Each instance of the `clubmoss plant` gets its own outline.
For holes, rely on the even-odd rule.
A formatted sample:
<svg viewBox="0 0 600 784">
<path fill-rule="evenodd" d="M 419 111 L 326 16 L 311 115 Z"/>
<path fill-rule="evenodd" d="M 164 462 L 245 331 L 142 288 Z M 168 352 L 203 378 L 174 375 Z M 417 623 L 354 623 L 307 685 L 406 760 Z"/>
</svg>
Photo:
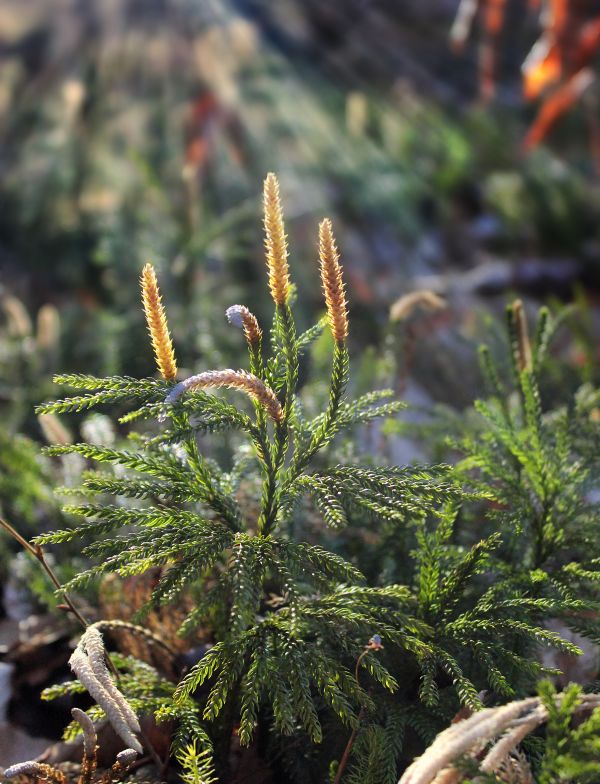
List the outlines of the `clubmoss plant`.
<svg viewBox="0 0 600 784">
<path fill-rule="evenodd" d="M 264 202 L 268 282 L 275 309 L 267 347 L 261 326 L 249 308 L 236 304 L 226 312 L 230 323 L 243 329 L 249 355 L 249 369 L 206 369 L 181 380 L 155 275 L 148 265 L 142 275 L 143 301 L 160 378 L 57 376 L 56 382 L 80 391 L 77 395 L 41 407 L 40 413 L 80 412 L 102 404 L 134 404 L 120 423 L 155 420 L 158 428 L 130 434 L 134 449 L 79 443 L 50 447 L 50 455 L 78 454 L 101 465 L 83 478 L 82 502 L 66 509 L 83 520 L 73 527 L 41 535 L 34 542 L 41 547 L 88 536 L 92 541 L 84 551 L 93 564 L 63 587 L 72 592 L 110 571 L 128 577 L 158 566 L 161 574 L 140 618 L 153 606 L 173 604 L 184 591 L 195 603 L 179 631 L 186 636 L 200 626 L 211 631 L 215 644 L 172 686 L 145 671 L 146 687 L 136 682 L 131 665 L 122 690 L 134 706 L 179 723 L 174 754 L 191 782 L 198 759 L 213 781 L 210 735 L 221 780 L 227 780 L 232 735 L 245 747 L 261 734 L 271 745 L 282 736 L 294 736 L 295 761 L 281 748 L 270 756 L 282 758 L 290 781 L 323 781 L 330 763 L 332 777 L 362 784 L 388 784 L 395 780 L 404 735 L 410 731 L 427 740 L 463 703 L 474 709 L 481 706 L 478 691 L 486 684 L 508 691 L 507 673 L 516 667 L 536 677 L 544 668 L 513 650 L 515 636 L 573 652 L 577 648 L 534 622 L 540 607 L 527 596 L 496 594 L 480 576 L 487 572 L 501 537 L 497 531 L 468 550 L 451 545 L 459 503 L 467 497 L 448 466 L 381 466 L 370 460 L 329 464 L 325 450 L 344 429 L 395 414 L 402 406 L 387 389 L 349 400 L 348 309 L 339 255 L 330 220 L 320 223 L 318 255 L 327 317 L 300 335 L 296 331 L 287 244 L 277 181 L 272 173 L 265 181 Z M 368 581 L 353 559 L 344 558 L 340 532 L 361 533 L 368 522 L 377 537 L 408 537 L 416 547 L 402 556 L 413 567 L 411 584 L 403 585 L 381 578 Z M 309 418 L 299 382 L 299 360 L 328 325 L 333 352 L 327 401 L 321 412 Z M 237 447 L 226 468 L 208 457 L 209 434 L 233 430 Z M 307 500 L 334 534 L 328 549 L 297 520 L 308 511 Z M 326 733 L 336 741 L 319 745 Z M 377 653 L 367 641 L 378 639 Z"/>
<path fill-rule="evenodd" d="M 597 543 L 598 508 L 593 492 L 599 480 L 597 453 L 598 433 L 597 411 L 598 391 L 590 383 L 583 383 L 559 403 L 548 403 L 546 368 L 551 341 L 564 320 L 554 316 L 545 308 L 540 311 L 534 334 L 530 336 L 523 304 L 518 299 L 507 308 L 507 328 L 510 350 L 509 372 L 503 376 L 501 367 L 485 346 L 480 351 L 481 365 L 490 397 L 474 402 L 479 418 L 479 432 L 458 439 L 456 445 L 465 455 L 458 468 L 481 488 L 485 488 L 494 502 L 486 511 L 487 524 L 504 533 L 497 553 L 505 590 L 520 595 L 526 594 L 543 609 L 544 602 L 557 602 L 556 610 L 564 625 L 596 642 L 600 639 L 600 627 L 596 613 L 600 580 L 600 550 Z M 474 510 L 464 509 L 467 518 Z"/>
</svg>

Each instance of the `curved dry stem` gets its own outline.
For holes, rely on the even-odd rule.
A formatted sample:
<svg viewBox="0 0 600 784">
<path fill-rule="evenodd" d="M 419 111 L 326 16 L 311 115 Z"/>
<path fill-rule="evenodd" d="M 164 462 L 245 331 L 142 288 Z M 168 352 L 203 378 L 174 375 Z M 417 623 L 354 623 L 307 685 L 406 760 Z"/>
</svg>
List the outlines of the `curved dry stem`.
<svg viewBox="0 0 600 784">
<path fill-rule="evenodd" d="M 172 404 L 187 391 L 196 389 L 224 387 L 241 391 L 262 406 L 275 423 L 280 424 L 283 420 L 283 410 L 273 390 L 256 376 L 243 370 L 226 369 L 206 371 L 190 377 L 176 385 L 167 396 L 165 400 L 166 404 Z"/>
</svg>

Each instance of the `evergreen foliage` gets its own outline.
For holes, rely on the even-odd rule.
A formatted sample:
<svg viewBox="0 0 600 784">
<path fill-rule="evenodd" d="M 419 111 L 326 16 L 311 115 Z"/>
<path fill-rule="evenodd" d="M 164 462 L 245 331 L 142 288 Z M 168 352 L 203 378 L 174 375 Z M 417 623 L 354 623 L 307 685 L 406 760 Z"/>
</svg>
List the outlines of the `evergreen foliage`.
<svg viewBox="0 0 600 784">
<path fill-rule="evenodd" d="M 582 690 L 577 684 L 571 684 L 558 701 L 552 683 L 544 682 L 540 684 L 540 693 L 544 706 L 549 713 L 543 757 L 539 765 L 538 780 L 541 784 L 555 784 L 559 782 L 573 782 L 573 784 L 591 784 L 600 778 L 600 709 L 596 708 L 585 721 L 573 723 L 576 709 L 581 702 Z"/>
<path fill-rule="evenodd" d="M 323 320 L 300 336 L 295 327 L 292 286 L 288 285 L 287 247 L 276 189 L 269 177 L 266 224 L 270 284 L 276 304 L 269 340 L 262 341 L 260 327 L 245 329 L 250 371 L 210 370 L 184 381 L 68 374 L 54 379 L 76 394 L 40 407 L 39 413 L 70 414 L 107 404 L 131 407 L 120 419 L 123 426 L 154 419 L 159 425 L 130 433 L 131 448 L 82 443 L 50 446 L 49 455 L 77 454 L 98 467 L 84 475 L 80 501 L 65 510 L 79 520 L 70 527 L 37 536 L 36 545 L 54 545 L 87 536 L 91 541 L 83 550 L 93 563 L 63 586 L 72 593 L 109 571 L 128 577 L 158 566 L 161 574 L 140 619 L 155 606 L 175 604 L 183 593 L 194 596 L 194 607 L 179 630 L 183 636 L 202 626 L 213 630 L 215 643 L 174 688 L 122 661 L 132 676 L 121 685 L 135 708 L 179 721 L 182 739 L 176 751 L 186 782 L 213 781 L 211 739 L 215 746 L 214 766 L 221 777 L 227 772 L 227 741 L 235 729 L 243 746 L 270 727 L 270 750 L 294 781 L 324 781 L 329 764 L 343 756 L 339 738 L 352 731 L 348 769 L 332 767 L 332 775 L 363 784 L 394 784 L 402 760 L 423 747 L 462 706 L 478 710 L 484 688 L 494 697 L 525 695 L 545 669 L 537 660 L 540 644 L 574 655 L 579 649 L 543 624 L 555 616 L 595 640 L 598 626 L 583 613 L 594 606 L 600 553 L 592 539 L 593 510 L 584 497 L 590 456 L 573 457 L 587 432 L 596 394 L 584 388 L 567 408 L 544 413 L 537 379 L 554 322 L 544 315 L 534 345 L 529 344 L 522 313 L 510 312 L 516 394 L 502 390 L 496 369 L 483 353 L 493 397 L 476 405 L 487 422 L 479 435 L 461 443 L 466 456 L 458 472 L 446 465 L 401 467 L 328 459 L 345 431 L 380 417 L 394 416 L 402 407 L 386 389 L 350 400 L 346 302 L 331 226 L 322 227 L 321 268 L 333 348 L 328 396 L 323 412 L 307 417 L 299 382 L 298 359 L 326 326 Z M 382 551 L 391 546 L 404 579 L 393 579 L 383 570 L 361 568 L 362 555 L 343 547 L 351 534 L 370 529 Z M 221 465 L 209 457 L 209 434 L 234 431 L 230 463 Z M 479 540 L 461 543 L 463 515 L 474 509 L 488 517 Z M 154 346 L 167 344 L 166 319 L 148 317 Z M 309 509 L 321 517 L 320 540 L 297 522 Z M 276 746 L 284 736 L 293 736 L 298 759 Z M 207 381 L 247 395 L 211 394 Z M 334 729 L 336 741 L 315 749 Z M 376 634 L 384 645 L 371 644 Z"/>
<path fill-rule="evenodd" d="M 554 603 L 554 613 L 570 628 L 597 642 L 600 628 L 595 616 L 598 593 L 600 554 L 597 536 L 598 509 L 591 492 L 598 482 L 598 463 L 594 448 L 598 438 L 597 409 L 598 393 L 589 383 L 582 383 L 567 400 L 555 405 L 544 400 L 545 371 L 551 339 L 562 323 L 562 317 L 554 317 L 544 308 L 540 312 L 534 337 L 530 340 L 521 303 L 517 301 L 506 310 L 511 351 L 510 378 L 508 382 L 501 380 L 501 371 L 485 347 L 479 354 L 491 396 L 474 404 L 483 424 L 478 433 L 459 440 L 457 445 L 466 455 L 458 467 L 476 486 L 488 492 L 491 503 L 484 514 L 493 530 L 502 532 L 502 543 L 495 554 L 507 589 L 515 594 L 526 595 L 545 613 L 547 603 Z"/>
</svg>

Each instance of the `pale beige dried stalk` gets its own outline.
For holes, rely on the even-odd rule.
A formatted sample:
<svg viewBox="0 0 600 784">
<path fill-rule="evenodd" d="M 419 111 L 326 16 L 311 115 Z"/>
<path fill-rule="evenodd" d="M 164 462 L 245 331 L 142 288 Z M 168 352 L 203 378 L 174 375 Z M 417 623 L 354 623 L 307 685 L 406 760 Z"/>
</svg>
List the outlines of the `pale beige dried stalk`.
<svg viewBox="0 0 600 784">
<path fill-rule="evenodd" d="M 400 780 L 400 784 L 431 784 L 439 772 L 444 770 L 450 763 L 471 750 L 473 746 L 487 743 L 489 739 L 498 735 L 515 719 L 519 718 L 538 703 L 537 697 L 496 708 L 483 709 L 472 716 L 451 726 L 440 734 L 426 752 L 412 763 Z"/>
<path fill-rule="evenodd" d="M 530 370 L 532 366 L 532 352 L 528 329 L 527 320 L 522 301 L 518 299 L 513 302 L 512 307 L 514 321 L 517 337 L 517 363 L 519 372 L 526 370 Z"/>
<path fill-rule="evenodd" d="M 91 626 L 84 636 L 85 640 L 85 648 L 87 653 L 93 670 L 101 684 L 120 708 L 127 721 L 128 725 L 136 732 L 140 732 L 140 726 L 136 715 L 122 693 L 117 689 L 107 668 L 106 663 L 106 654 L 102 636 L 96 627 Z"/>
<path fill-rule="evenodd" d="M 94 724 L 88 715 L 83 711 L 77 708 L 72 708 L 71 714 L 75 720 L 80 724 L 83 734 L 84 753 L 81 766 L 81 771 L 78 784 L 90 784 L 92 781 L 97 768 L 97 736 Z"/>
<path fill-rule="evenodd" d="M 461 779 L 461 775 L 451 764 L 464 755 L 476 756 L 497 738 L 481 764 L 481 772 L 500 773 L 507 769 L 518 745 L 530 733 L 547 720 L 549 714 L 538 696 L 494 708 L 484 709 L 457 723 L 440 733 L 429 748 L 408 767 L 397 784 L 454 784 Z M 600 706 L 600 695 L 583 695 L 575 712 L 588 711 Z M 560 702 L 562 695 L 558 694 L 555 699 Z"/>
<path fill-rule="evenodd" d="M 97 767 L 97 733 L 93 722 L 85 712 L 77 708 L 73 708 L 71 712 L 72 718 L 80 724 L 83 734 L 83 744 L 84 750 L 80 773 L 76 784 L 91 784 L 95 781 L 99 784 L 111 784 L 122 780 L 140 752 L 133 748 L 127 748 L 119 753 L 113 766 L 102 774 L 99 779 L 95 778 Z M 61 770 L 52 766 L 34 761 L 27 761 L 9 767 L 3 774 L 5 778 L 11 778 L 25 776 L 37 781 L 43 781 L 52 784 L 67 784 L 67 778 Z M 91 646 L 95 647 L 97 643 L 96 634 L 91 634 Z M 98 631 L 92 627 L 93 633 Z"/>
<path fill-rule="evenodd" d="M 46 440 L 50 444 L 69 444 L 73 443 L 72 435 L 55 414 L 51 413 L 38 414 L 38 421 L 43 434 Z"/>
<path fill-rule="evenodd" d="M 73 708 L 71 711 L 72 718 L 79 723 L 82 729 L 83 735 L 84 755 L 88 757 L 94 756 L 97 748 L 97 736 L 94 724 L 88 715 L 82 710 L 78 708 Z"/>
<path fill-rule="evenodd" d="M 519 750 L 514 750 L 506 760 L 496 769 L 495 773 L 498 778 L 506 784 L 535 784 L 530 765 L 524 753 Z M 482 784 L 475 779 L 473 784 Z"/>
<path fill-rule="evenodd" d="M 140 732 L 140 726 L 136 716 L 131 707 L 115 685 L 106 666 L 105 659 L 106 655 L 102 635 L 94 626 L 90 626 L 83 635 L 76 649 L 69 660 L 69 664 L 83 685 L 104 711 L 110 723 L 117 734 L 130 747 L 142 754 L 142 747 L 134 733 Z"/>
<path fill-rule="evenodd" d="M 395 322 L 408 320 L 418 308 L 428 311 L 435 311 L 443 309 L 448 306 L 446 301 L 430 290 L 418 290 L 404 295 L 394 302 L 390 309 L 390 321 Z"/>
<path fill-rule="evenodd" d="M 136 760 L 137 756 L 137 752 L 132 749 L 125 749 L 117 754 L 116 761 L 122 768 L 128 767 Z"/>
<path fill-rule="evenodd" d="M 98 783 L 99 784 L 111 784 L 115 781 L 121 781 L 124 777 L 128 770 L 135 761 L 137 757 L 137 752 L 132 749 L 125 749 L 118 754 L 115 762 L 109 771 L 104 774 Z"/>
<path fill-rule="evenodd" d="M 498 769 L 508 757 L 513 750 L 517 748 L 524 738 L 545 721 L 547 717 L 546 711 L 542 706 L 538 706 L 532 717 L 519 726 L 509 731 L 494 744 L 485 757 L 481 765 L 481 771 L 490 773 Z"/>
<path fill-rule="evenodd" d="M 50 351 L 57 348 L 60 342 L 61 328 L 60 316 L 59 312 L 55 306 L 50 304 L 45 304 L 39 309 L 36 320 L 36 342 L 39 349 Z"/>
<path fill-rule="evenodd" d="M 25 338 L 32 334 L 33 328 L 29 315 L 25 306 L 21 300 L 10 295 L 3 298 L 2 305 L 4 311 L 7 318 L 8 331 L 11 336 L 19 338 Z"/>
</svg>

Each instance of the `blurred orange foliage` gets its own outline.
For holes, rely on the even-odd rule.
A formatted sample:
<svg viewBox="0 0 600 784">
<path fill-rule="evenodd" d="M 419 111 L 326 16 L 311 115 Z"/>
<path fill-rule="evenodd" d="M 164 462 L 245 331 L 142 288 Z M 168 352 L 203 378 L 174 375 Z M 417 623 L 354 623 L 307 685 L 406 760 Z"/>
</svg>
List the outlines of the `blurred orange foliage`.
<svg viewBox="0 0 600 784">
<path fill-rule="evenodd" d="M 590 12 L 590 3 L 582 0 L 527 0 L 527 8 L 539 14 L 541 33 L 522 65 L 524 99 L 528 101 L 541 99 L 541 104 L 537 114 L 523 141 L 523 150 L 529 151 L 543 141 L 559 119 L 577 103 L 595 78 L 592 63 L 600 48 L 600 12 Z M 490 100 L 494 96 L 496 73 L 496 51 L 505 20 L 506 0 L 461 0 L 450 36 L 454 51 L 461 51 L 470 35 L 474 23 L 479 17 L 481 38 L 479 59 L 480 93 L 483 100 Z"/>
</svg>

